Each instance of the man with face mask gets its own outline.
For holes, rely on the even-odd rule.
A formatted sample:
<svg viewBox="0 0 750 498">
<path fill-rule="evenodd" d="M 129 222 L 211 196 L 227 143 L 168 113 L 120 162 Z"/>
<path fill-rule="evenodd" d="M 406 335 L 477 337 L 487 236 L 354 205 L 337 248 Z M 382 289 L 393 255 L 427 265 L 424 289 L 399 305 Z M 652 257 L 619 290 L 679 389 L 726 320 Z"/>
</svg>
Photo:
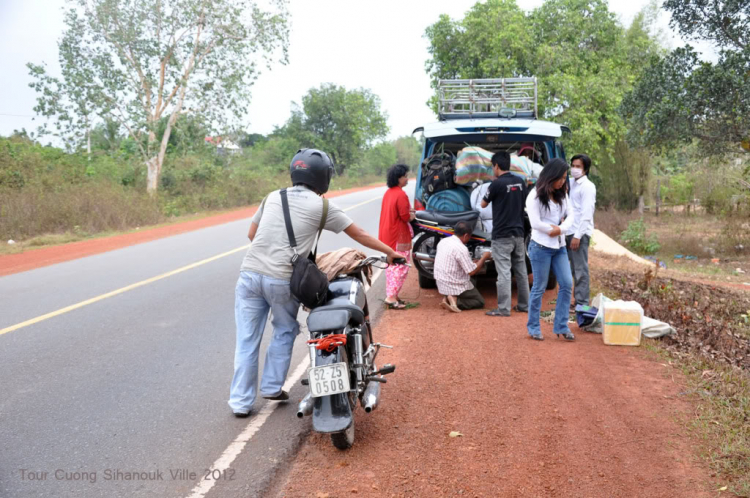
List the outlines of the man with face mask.
<svg viewBox="0 0 750 498">
<path fill-rule="evenodd" d="M 566 234 L 567 251 L 574 283 L 574 291 L 575 305 L 588 305 L 590 296 L 589 281 L 588 251 L 590 239 L 594 229 L 594 215 L 596 199 L 596 187 L 588 178 L 592 160 L 585 154 L 574 155 L 571 161 L 570 198 L 575 221 Z"/>
</svg>

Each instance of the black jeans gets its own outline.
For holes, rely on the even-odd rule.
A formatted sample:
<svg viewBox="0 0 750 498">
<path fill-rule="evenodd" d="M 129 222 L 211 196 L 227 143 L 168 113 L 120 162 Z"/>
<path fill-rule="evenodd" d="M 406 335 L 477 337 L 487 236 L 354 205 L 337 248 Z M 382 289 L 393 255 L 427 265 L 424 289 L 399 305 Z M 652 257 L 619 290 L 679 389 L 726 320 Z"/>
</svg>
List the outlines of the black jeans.
<svg viewBox="0 0 750 498">
<path fill-rule="evenodd" d="M 457 298 L 457 307 L 461 310 L 483 309 L 485 305 L 485 301 L 483 297 L 475 286 L 473 289 L 462 292 Z"/>
</svg>

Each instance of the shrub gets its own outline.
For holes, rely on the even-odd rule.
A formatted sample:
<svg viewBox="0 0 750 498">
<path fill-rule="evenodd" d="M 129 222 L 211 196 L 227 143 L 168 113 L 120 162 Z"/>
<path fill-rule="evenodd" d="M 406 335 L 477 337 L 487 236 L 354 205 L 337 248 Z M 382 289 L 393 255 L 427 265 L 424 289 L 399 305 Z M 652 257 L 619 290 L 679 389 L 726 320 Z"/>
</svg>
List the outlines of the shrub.
<svg viewBox="0 0 750 498">
<path fill-rule="evenodd" d="M 620 234 L 620 241 L 625 244 L 637 253 L 650 255 L 658 252 L 661 247 L 655 235 L 646 236 L 646 227 L 643 218 L 629 222 L 627 228 Z"/>
</svg>

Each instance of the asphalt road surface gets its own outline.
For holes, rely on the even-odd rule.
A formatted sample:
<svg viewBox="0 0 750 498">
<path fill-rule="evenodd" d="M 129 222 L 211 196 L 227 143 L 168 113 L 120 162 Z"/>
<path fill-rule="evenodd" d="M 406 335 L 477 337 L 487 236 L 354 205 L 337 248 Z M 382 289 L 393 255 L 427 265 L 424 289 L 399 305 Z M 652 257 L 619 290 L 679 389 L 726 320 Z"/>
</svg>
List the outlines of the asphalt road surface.
<svg viewBox="0 0 750 498">
<path fill-rule="evenodd" d="M 286 404 L 257 400 L 252 418 L 235 419 L 226 403 L 232 374 L 235 337 L 234 290 L 250 220 L 242 220 L 0 278 L 0 497 L 242 497 L 262 495 L 293 455 L 311 422 L 295 418 L 297 400 L 303 397 L 306 389 L 298 382 L 306 367 L 305 329 L 299 334 L 289 375 L 292 402 Z M 377 188 L 332 199 L 359 225 L 377 237 L 381 197 L 386 188 Z M 358 246 L 344 234 L 324 232 L 319 251 Z M 368 292 L 371 304 L 384 296 L 383 274 Z M 267 327 L 262 346 L 260 372 L 267 342 L 271 335 Z"/>
</svg>

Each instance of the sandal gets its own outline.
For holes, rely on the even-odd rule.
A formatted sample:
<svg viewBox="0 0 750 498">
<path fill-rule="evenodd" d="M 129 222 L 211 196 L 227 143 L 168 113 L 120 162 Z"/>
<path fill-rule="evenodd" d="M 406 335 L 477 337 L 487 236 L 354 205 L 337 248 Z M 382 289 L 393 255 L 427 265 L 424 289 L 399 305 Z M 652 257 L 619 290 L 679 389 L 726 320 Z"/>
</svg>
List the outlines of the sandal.
<svg viewBox="0 0 750 498">
<path fill-rule="evenodd" d="M 449 311 L 456 313 L 460 313 L 461 311 L 459 308 L 451 304 L 445 299 L 443 299 L 440 304 L 440 307 Z"/>
<path fill-rule="evenodd" d="M 391 302 L 384 301 L 384 303 L 387 308 L 387 309 L 402 310 L 406 309 L 406 306 L 400 302 L 399 301 Z"/>
</svg>

